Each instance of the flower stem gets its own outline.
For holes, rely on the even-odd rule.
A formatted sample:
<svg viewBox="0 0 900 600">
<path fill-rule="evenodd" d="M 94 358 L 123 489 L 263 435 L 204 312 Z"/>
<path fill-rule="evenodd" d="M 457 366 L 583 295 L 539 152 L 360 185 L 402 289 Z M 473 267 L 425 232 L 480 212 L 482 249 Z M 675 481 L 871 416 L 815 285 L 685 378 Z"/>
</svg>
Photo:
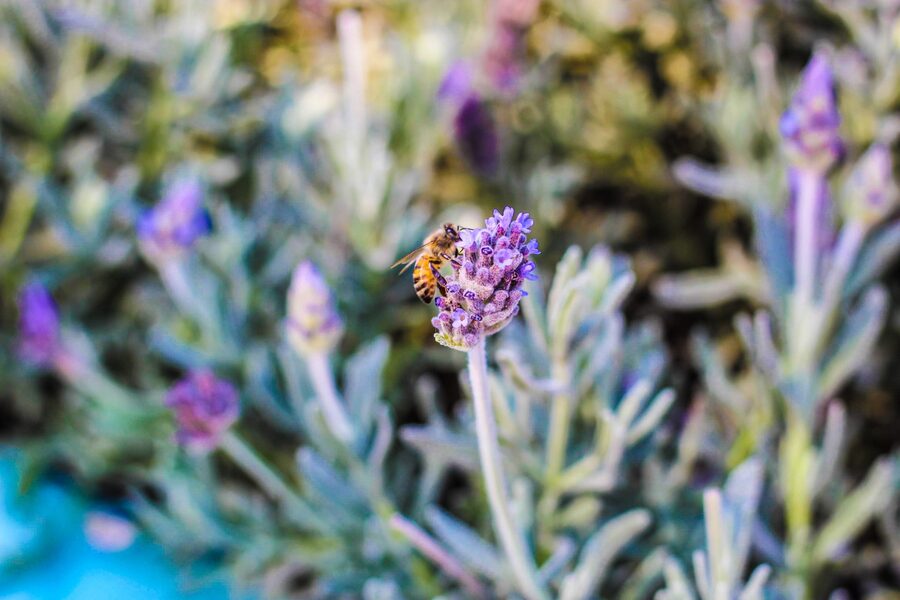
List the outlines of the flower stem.
<svg viewBox="0 0 900 600">
<path fill-rule="evenodd" d="M 202 313 L 199 309 L 194 291 L 194 287 L 188 277 L 183 258 L 175 258 L 159 262 L 157 268 L 166 290 L 176 306 L 181 312 L 202 322 Z"/>
<path fill-rule="evenodd" d="M 273 499 L 281 503 L 282 507 L 290 514 L 295 517 L 304 525 L 321 524 L 321 520 L 303 499 L 265 462 L 251 446 L 236 433 L 230 430 L 224 433 L 219 442 L 218 448 L 223 451 L 251 477 L 255 480 L 264 491 Z"/>
<path fill-rule="evenodd" d="M 336 389 L 332 372 L 328 363 L 327 354 L 323 352 L 309 353 L 305 357 L 314 389 L 328 427 L 337 438 L 346 443 L 353 439 L 353 427 L 341 402 Z"/>
<path fill-rule="evenodd" d="M 794 244 L 794 263 L 795 279 L 791 313 L 792 331 L 789 339 L 792 369 L 796 378 L 799 407 L 805 418 L 811 418 L 816 401 L 812 377 L 816 338 L 815 316 L 816 310 L 815 298 L 818 266 L 817 254 L 818 250 L 819 202 L 825 182 L 821 174 L 815 171 L 804 169 L 796 171 L 797 191 L 796 234 Z"/>
<path fill-rule="evenodd" d="M 797 174 L 797 201 L 796 238 L 794 251 L 795 267 L 795 288 L 799 304 L 803 307 L 810 307 L 814 297 L 817 268 L 816 256 L 818 247 L 817 236 L 819 223 L 818 206 L 822 190 L 820 188 L 824 183 L 821 175 L 814 171 L 804 170 L 799 170 Z"/>
<path fill-rule="evenodd" d="M 534 560 L 527 548 L 526 541 L 514 521 L 510 508 L 511 502 L 507 493 L 500 453 L 495 421 L 491 404 L 486 358 L 485 342 L 482 338 L 468 353 L 468 369 L 472 390 L 479 452 L 489 503 L 493 517 L 495 529 L 514 575 L 517 587 L 529 600 L 545 600 L 549 597 L 538 581 Z"/>
</svg>

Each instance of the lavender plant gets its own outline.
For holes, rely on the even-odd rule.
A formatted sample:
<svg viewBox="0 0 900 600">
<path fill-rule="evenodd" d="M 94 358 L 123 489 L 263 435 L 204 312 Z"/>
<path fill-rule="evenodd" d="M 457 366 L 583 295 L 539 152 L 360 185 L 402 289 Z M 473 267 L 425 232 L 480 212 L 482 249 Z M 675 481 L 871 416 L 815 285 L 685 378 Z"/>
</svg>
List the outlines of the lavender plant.
<svg viewBox="0 0 900 600">
<path fill-rule="evenodd" d="M 468 353 L 468 370 L 479 456 L 496 537 L 513 578 L 506 583 L 498 571 L 483 566 L 500 562 L 496 551 L 459 521 L 426 506 L 425 515 L 439 537 L 476 571 L 490 576 L 504 589 L 508 585 L 530 598 L 554 597 L 581 598 L 593 596 L 603 583 L 605 572 L 618 553 L 651 524 L 650 512 L 636 505 L 596 526 L 601 504 L 595 497 L 618 487 L 627 450 L 644 439 L 664 417 L 675 396 L 669 389 L 652 396 L 665 360 L 648 331 L 630 339 L 634 354 L 627 355 L 623 318 L 617 311 L 635 279 L 624 263 L 597 248 L 583 267 L 581 250 L 572 247 L 557 269 L 546 308 L 531 295 L 524 302 L 527 327 L 511 343 L 502 345 L 497 354 L 502 376 L 491 375 L 486 364 L 485 337 L 509 325 L 524 294 L 523 285 L 537 273 L 529 257 L 537 253 L 537 242 L 527 238 L 532 219 L 509 208 L 485 221 L 485 228 L 465 231 L 461 244 L 462 256 L 453 263 L 453 273 L 442 282 L 449 294 L 438 303 L 439 313 L 433 320 L 437 342 Z M 425 454 L 426 464 L 473 465 L 445 455 L 459 444 L 470 445 L 464 439 L 447 440 L 446 426 L 435 423 L 423 429 L 406 427 L 401 435 Z M 538 568 L 534 556 L 547 552 L 548 559 Z M 465 558 L 471 546 L 479 547 L 478 556 Z M 504 461 L 498 439 L 509 445 Z M 535 374 L 535 368 L 551 371 Z"/>
<path fill-rule="evenodd" d="M 780 578 L 783 591 L 793 597 L 812 597 L 815 575 L 873 519 L 889 506 L 894 490 L 894 459 L 881 457 L 852 492 L 848 481 L 840 481 L 841 492 L 832 495 L 824 491 L 837 475 L 845 442 L 847 413 L 835 396 L 866 368 L 887 315 L 885 289 L 873 281 L 891 251 L 894 226 L 881 224 L 890 215 L 896 193 L 890 154 L 877 142 L 848 168 L 837 201 L 829 183 L 834 168 L 845 154 L 830 56 L 818 50 L 809 61 L 792 100 L 779 122 L 787 166 L 789 204 L 781 216 L 774 212 L 770 201 L 746 185 L 751 181 L 763 182 L 773 163 L 750 168 L 746 159 L 750 149 L 734 148 L 734 164 L 715 171 L 686 160 L 675 171 L 683 182 L 702 192 L 746 202 L 752 210 L 761 270 L 745 258 L 728 261 L 720 272 L 672 277 L 661 282 L 656 291 L 664 301 L 683 306 L 720 302 L 731 294 L 751 295 L 769 309 L 737 317 L 734 324 L 752 366 L 737 377 L 726 375 L 726 366 L 706 337 L 697 338 L 698 352 L 708 387 L 736 427 L 725 435 L 732 443 L 730 462 L 762 449 L 778 455 L 778 466 L 771 475 L 777 480 L 787 526 L 784 560 L 789 570 Z M 754 51 L 757 78 L 769 80 L 771 49 L 762 42 Z M 824 505 L 830 518 L 817 527 L 812 513 Z M 836 231 L 831 217 L 840 207 L 843 220 Z M 756 416 L 748 420 L 740 417 L 748 412 Z M 778 187 L 767 186 L 769 192 L 778 194 Z"/>
<path fill-rule="evenodd" d="M 48 472 L 109 502 L 182 562 L 190 580 L 204 579 L 210 567 L 240 590 L 269 598 L 760 598 L 882 597 L 897 588 L 897 457 L 863 427 L 897 418 L 882 380 L 890 376 L 892 280 L 881 277 L 900 248 L 892 151 L 896 130 L 896 6 L 817 3 L 815 20 L 797 19 L 796 4 L 657 2 L 364 3 L 354 8 L 313 1 L 222 2 L 9 2 L 0 7 L 0 340 L 0 432 L 18 447 L 28 483 Z M 385 268 L 444 217 L 462 225 L 459 254 L 434 274 L 443 290 L 434 308 L 417 303 L 408 283 Z M 467 230 L 499 196 L 529 213 L 503 209 Z M 694 271 L 697 248 L 718 248 L 718 263 Z M 787 73 L 807 48 L 812 60 L 800 76 Z M 684 188 L 727 201 L 704 204 Z"/>
</svg>

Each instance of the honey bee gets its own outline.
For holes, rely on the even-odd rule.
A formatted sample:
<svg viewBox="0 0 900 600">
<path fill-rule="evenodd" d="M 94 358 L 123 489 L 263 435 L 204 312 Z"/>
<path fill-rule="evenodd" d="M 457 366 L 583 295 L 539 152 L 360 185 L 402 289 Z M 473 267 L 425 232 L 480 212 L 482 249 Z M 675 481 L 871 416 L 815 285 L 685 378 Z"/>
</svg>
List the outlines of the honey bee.
<svg viewBox="0 0 900 600">
<path fill-rule="evenodd" d="M 418 297 L 427 304 L 433 300 L 436 288 L 440 289 L 441 293 L 445 294 L 443 279 L 438 272 L 445 262 L 454 260 L 457 253 L 457 244 L 460 240 L 459 232 L 460 228 L 450 223 L 444 223 L 442 227 L 428 236 L 421 247 L 406 255 L 391 266 L 391 269 L 403 264 L 404 268 L 400 272 L 401 274 L 414 264 L 413 273 L 414 288 Z"/>
</svg>

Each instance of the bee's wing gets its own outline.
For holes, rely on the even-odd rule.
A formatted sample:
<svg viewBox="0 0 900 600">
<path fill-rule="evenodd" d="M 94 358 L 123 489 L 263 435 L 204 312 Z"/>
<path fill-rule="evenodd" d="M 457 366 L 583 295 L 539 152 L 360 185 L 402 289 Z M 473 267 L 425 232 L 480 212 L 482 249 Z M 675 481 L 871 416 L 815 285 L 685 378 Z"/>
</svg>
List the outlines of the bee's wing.
<svg viewBox="0 0 900 600">
<path fill-rule="evenodd" d="M 395 268 L 401 264 L 405 265 L 403 269 L 401 269 L 400 274 L 406 271 L 415 261 L 422 252 L 423 248 L 429 245 L 426 243 L 411 252 L 394 263 L 391 267 L 391 269 Z"/>
</svg>

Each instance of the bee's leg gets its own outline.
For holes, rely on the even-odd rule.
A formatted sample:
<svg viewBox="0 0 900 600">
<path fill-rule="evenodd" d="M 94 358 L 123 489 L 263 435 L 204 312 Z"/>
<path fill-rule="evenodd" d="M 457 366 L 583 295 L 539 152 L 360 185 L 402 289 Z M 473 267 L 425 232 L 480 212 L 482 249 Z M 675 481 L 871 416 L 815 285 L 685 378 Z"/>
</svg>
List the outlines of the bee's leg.
<svg viewBox="0 0 900 600">
<path fill-rule="evenodd" d="M 456 258 L 460 253 L 459 249 L 457 249 L 454 256 L 450 256 L 449 254 L 445 253 L 441 253 L 440 256 L 445 260 L 451 263 L 452 266 L 457 270 L 462 267 L 462 263 Z"/>
<path fill-rule="evenodd" d="M 436 280 L 436 284 L 442 296 L 447 296 L 446 289 L 446 279 L 439 271 L 436 267 L 434 263 L 429 263 L 430 268 Z"/>
</svg>

